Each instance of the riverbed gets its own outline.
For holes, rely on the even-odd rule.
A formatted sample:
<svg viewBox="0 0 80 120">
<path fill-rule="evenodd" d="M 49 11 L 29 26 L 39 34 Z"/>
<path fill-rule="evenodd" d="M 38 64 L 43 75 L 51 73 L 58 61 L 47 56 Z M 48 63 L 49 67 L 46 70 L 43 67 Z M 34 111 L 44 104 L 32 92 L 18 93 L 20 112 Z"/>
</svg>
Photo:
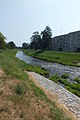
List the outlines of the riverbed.
<svg viewBox="0 0 80 120">
<path fill-rule="evenodd" d="M 21 60 L 22 60 L 28 64 L 39 66 L 43 68 L 44 68 L 44 69 L 49 71 L 49 76 L 51 76 L 55 74 L 58 74 L 60 76 L 65 73 L 69 74 L 69 78 L 72 82 L 73 81 L 75 77 L 79 77 L 80 79 L 80 67 L 76 67 L 64 65 L 57 63 L 52 62 L 48 62 L 41 60 L 40 60 L 36 58 L 34 58 L 25 54 L 24 52 L 20 51 L 18 51 L 16 55 L 16 57 L 20 59 Z"/>
</svg>

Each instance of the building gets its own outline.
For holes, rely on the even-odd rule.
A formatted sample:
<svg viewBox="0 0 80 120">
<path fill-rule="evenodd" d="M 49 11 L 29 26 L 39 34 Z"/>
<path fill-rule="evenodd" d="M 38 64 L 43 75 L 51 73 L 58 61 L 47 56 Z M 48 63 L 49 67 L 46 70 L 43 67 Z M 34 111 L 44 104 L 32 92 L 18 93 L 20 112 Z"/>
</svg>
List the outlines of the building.
<svg viewBox="0 0 80 120">
<path fill-rule="evenodd" d="M 53 48 L 54 51 L 58 51 L 71 52 L 80 52 L 80 31 L 75 31 L 77 32 L 72 32 L 68 34 L 62 35 L 52 38 L 52 42 Z"/>
</svg>

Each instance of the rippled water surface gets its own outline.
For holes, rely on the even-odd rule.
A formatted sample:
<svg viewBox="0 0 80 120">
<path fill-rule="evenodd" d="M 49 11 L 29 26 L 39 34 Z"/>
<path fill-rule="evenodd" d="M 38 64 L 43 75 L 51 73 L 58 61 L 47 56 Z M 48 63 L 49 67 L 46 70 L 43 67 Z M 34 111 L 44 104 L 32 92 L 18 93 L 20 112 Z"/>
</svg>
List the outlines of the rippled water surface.
<svg viewBox="0 0 80 120">
<path fill-rule="evenodd" d="M 67 66 L 56 63 L 50 62 L 45 62 L 45 61 L 34 58 L 27 55 L 23 52 L 22 51 L 18 51 L 16 55 L 17 59 L 18 57 L 19 59 L 24 61 L 29 64 L 39 66 L 49 71 L 50 75 L 50 76 L 54 74 L 63 75 L 61 74 L 65 73 L 69 74 L 69 78 L 72 80 L 76 77 L 80 77 L 80 68 L 78 67 Z"/>
</svg>

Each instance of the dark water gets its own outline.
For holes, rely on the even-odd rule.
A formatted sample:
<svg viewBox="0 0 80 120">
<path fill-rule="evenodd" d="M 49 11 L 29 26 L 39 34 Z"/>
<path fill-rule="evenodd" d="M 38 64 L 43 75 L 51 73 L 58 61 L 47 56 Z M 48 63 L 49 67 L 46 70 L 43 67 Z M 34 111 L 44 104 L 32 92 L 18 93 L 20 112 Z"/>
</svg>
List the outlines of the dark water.
<svg viewBox="0 0 80 120">
<path fill-rule="evenodd" d="M 56 74 L 60 75 L 60 76 L 64 73 L 65 73 L 69 74 L 69 78 L 72 82 L 75 77 L 80 77 L 80 68 L 78 67 L 79 68 L 75 67 L 62 65 L 57 63 L 49 62 L 45 62 L 45 61 L 34 58 L 27 55 L 23 52 L 22 51 L 18 51 L 16 55 L 17 59 L 18 57 L 19 59 L 24 61 L 29 64 L 39 66 L 49 71 L 49 74 L 50 76 Z"/>
</svg>

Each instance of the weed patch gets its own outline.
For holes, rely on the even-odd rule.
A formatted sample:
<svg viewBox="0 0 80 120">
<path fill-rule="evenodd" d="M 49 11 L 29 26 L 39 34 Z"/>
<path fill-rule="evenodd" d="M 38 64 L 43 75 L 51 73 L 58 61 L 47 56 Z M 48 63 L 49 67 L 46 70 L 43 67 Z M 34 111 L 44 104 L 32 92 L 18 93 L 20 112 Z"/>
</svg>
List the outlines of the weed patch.
<svg viewBox="0 0 80 120">
<path fill-rule="evenodd" d="M 80 84 L 80 78 L 76 77 L 75 77 L 74 81 Z"/>
<path fill-rule="evenodd" d="M 57 83 L 59 83 L 63 84 L 65 88 L 71 92 L 79 97 L 80 97 L 80 88 L 79 79 L 76 78 L 75 81 L 79 81 L 77 83 L 73 83 L 71 84 L 68 80 L 67 82 L 67 78 L 70 76 L 66 74 L 64 74 L 60 77 L 56 74 L 52 76 L 49 78 L 49 79 Z"/>
<path fill-rule="evenodd" d="M 63 73 L 61 77 L 65 79 L 69 78 L 69 74 L 64 73 L 64 75 Z"/>
<path fill-rule="evenodd" d="M 18 83 L 15 88 L 15 92 L 19 95 L 24 95 L 26 92 L 26 88 L 25 84 L 19 83 Z"/>
</svg>

